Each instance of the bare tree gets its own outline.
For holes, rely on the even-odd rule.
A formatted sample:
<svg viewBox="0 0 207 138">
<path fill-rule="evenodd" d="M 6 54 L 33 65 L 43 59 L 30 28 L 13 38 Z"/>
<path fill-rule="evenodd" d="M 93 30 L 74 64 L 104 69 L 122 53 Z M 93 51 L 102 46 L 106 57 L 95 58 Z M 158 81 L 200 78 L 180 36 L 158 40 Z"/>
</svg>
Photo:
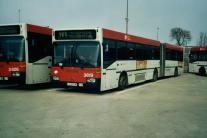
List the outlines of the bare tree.
<svg viewBox="0 0 207 138">
<path fill-rule="evenodd" d="M 207 33 L 205 32 L 201 32 L 200 35 L 198 42 L 198 45 L 201 47 L 207 47 Z"/>
<path fill-rule="evenodd" d="M 170 34 L 170 38 L 171 36 L 172 40 L 176 40 L 177 41 L 177 45 L 182 46 L 186 46 L 188 42 L 190 42 L 192 38 L 191 36 L 191 32 L 187 30 L 181 29 L 183 28 L 175 27 L 177 28 L 172 28 Z"/>
</svg>

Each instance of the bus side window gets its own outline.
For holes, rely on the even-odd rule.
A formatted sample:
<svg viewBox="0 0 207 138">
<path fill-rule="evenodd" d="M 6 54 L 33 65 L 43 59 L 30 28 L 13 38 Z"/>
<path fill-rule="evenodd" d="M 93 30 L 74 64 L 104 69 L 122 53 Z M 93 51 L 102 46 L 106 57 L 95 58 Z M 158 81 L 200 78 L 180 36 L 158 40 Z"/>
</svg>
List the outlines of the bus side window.
<svg viewBox="0 0 207 138">
<path fill-rule="evenodd" d="M 207 61 L 207 52 L 204 52 L 204 61 Z"/>
<path fill-rule="evenodd" d="M 109 52 L 109 45 L 107 44 L 105 44 L 104 48 L 104 52 L 107 52 L 105 53 Z"/>
<path fill-rule="evenodd" d="M 140 44 L 137 44 L 135 48 L 136 50 L 136 59 L 139 60 L 145 60 L 146 58 L 146 48 L 145 50 L 144 45 Z"/>
<path fill-rule="evenodd" d="M 31 46 L 34 47 L 35 45 L 35 40 L 33 38 L 31 41 Z"/>
<path fill-rule="evenodd" d="M 126 42 L 122 41 L 118 41 L 117 44 L 117 56 L 118 60 L 124 60 L 128 59 L 128 52 L 126 51 L 128 51 L 126 46 Z"/>
<path fill-rule="evenodd" d="M 134 60 L 135 58 L 136 51 L 135 50 L 135 44 L 133 43 L 127 43 L 127 47 L 128 57 L 129 60 Z"/>
<path fill-rule="evenodd" d="M 102 45 L 103 45 L 103 60 L 104 68 L 106 68 L 112 64 L 116 59 L 116 42 L 114 40 L 104 39 L 104 41 Z"/>
</svg>

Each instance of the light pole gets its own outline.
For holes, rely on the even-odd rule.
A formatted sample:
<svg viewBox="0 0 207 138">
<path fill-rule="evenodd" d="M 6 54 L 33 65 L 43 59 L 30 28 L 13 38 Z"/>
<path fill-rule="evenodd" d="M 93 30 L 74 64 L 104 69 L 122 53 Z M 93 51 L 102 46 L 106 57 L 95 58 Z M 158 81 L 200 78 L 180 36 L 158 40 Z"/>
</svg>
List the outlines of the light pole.
<svg viewBox="0 0 207 138">
<path fill-rule="evenodd" d="M 157 40 L 159 40 L 159 29 L 161 28 L 157 27 Z"/>
<path fill-rule="evenodd" d="M 125 19 L 126 23 L 126 36 L 128 33 L 128 24 L 129 20 L 128 13 L 128 0 L 127 0 L 127 4 L 126 17 Z"/>
<path fill-rule="evenodd" d="M 21 18 L 21 11 L 22 10 L 18 9 L 18 20 L 20 24 Z"/>
</svg>

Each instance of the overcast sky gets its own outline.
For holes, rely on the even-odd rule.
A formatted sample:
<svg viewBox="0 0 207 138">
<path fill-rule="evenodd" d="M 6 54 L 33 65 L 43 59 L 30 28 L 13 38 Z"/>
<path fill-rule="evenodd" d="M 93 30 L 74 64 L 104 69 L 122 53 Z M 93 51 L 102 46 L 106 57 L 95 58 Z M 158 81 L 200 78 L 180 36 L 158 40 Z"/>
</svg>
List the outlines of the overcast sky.
<svg viewBox="0 0 207 138">
<path fill-rule="evenodd" d="M 0 0 L 0 24 L 14 23 L 18 22 L 18 9 L 21 9 L 21 22 L 29 23 L 47 26 L 50 26 L 55 29 L 66 28 L 75 28 L 98 27 L 102 27 L 119 31 L 125 32 L 126 1 L 127 0 Z M 207 32 L 207 0 L 129 0 L 129 33 L 131 34 L 149 38 L 153 39 L 157 39 L 157 27 L 160 27 L 159 34 L 159 40 L 163 42 L 175 43 L 175 41 L 171 41 L 170 36 L 169 38 L 170 29 L 174 27 L 180 27 L 187 30 L 191 31 L 193 40 L 189 45 L 196 45 L 200 32 Z"/>
</svg>

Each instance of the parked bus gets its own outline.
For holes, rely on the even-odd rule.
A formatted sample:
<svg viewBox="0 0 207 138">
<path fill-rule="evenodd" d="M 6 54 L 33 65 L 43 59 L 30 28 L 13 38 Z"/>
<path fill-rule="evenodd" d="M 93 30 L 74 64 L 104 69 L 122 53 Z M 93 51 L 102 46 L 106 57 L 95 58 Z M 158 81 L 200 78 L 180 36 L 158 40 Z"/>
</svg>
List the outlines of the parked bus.
<svg viewBox="0 0 207 138">
<path fill-rule="evenodd" d="M 189 72 L 194 73 L 201 74 L 199 75 L 205 76 L 207 73 L 207 46 L 206 48 L 200 47 L 192 47 L 190 51 L 190 58 L 189 56 L 190 60 L 189 67 Z"/>
<path fill-rule="evenodd" d="M 0 83 L 10 83 L 29 84 L 33 84 L 50 82 L 50 70 L 52 63 L 52 51 L 53 53 L 52 46 L 52 29 L 45 27 L 38 26 L 29 24 L 15 24 L 11 25 L 0 25 Z"/>
<path fill-rule="evenodd" d="M 129 85 L 138 83 L 143 81 L 150 80 L 156 81 L 160 77 L 175 75 L 175 76 L 179 75 L 181 71 L 182 53 L 182 48 L 168 44 L 162 44 L 158 41 L 130 35 L 106 29 L 97 28 L 95 29 L 63 30 L 55 30 L 53 35 L 54 57 L 54 61 L 52 71 L 53 80 L 59 82 L 68 87 L 84 87 L 95 88 L 101 91 L 109 90 L 115 88 L 124 89 Z M 179 53 L 175 56 L 174 56 L 175 53 Z"/>
</svg>

